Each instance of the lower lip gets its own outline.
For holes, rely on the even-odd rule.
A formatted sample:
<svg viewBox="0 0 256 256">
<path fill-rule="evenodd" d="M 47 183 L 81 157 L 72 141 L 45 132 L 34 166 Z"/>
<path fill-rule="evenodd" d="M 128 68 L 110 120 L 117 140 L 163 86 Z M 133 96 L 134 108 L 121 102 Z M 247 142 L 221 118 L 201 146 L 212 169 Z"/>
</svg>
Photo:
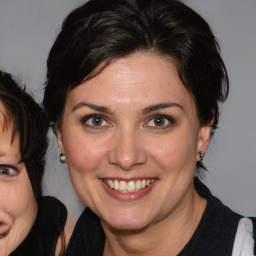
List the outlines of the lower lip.
<svg viewBox="0 0 256 256">
<path fill-rule="evenodd" d="M 153 188 L 157 181 L 156 179 L 150 186 L 149 186 L 139 190 L 135 192 L 132 192 L 122 193 L 111 188 L 101 179 L 99 179 L 108 195 L 109 195 L 115 199 L 117 200 L 129 202 L 130 201 L 132 201 L 140 199 L 147 195 Z"/>
</svg>

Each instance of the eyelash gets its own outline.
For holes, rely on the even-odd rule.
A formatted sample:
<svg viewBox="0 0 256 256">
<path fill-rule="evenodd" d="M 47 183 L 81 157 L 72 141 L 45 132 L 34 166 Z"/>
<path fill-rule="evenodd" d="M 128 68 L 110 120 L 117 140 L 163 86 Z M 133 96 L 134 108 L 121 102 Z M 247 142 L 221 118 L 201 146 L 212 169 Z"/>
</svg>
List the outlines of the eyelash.
<svg viewBox="0 0 256 256">
<path fill-rule="evenodd" d="M 18 171 L 15 167 L 7 165 L 0 165 L 0 175 L 9 176 L 16 176 L 18 172 Z M 3 173 L 7 171 L 9 173 Z"/>
<path fill-rule="evenodd" d="M 101 129 L 106 127 L 110 127 L 111 125 L 108 121 L 106 117 L 102 115 L 98 114 L 92 114 L 81 118 L 80 122 L 87 127 L 93 129 Z M 172 125 L 175 124 L 175 119 L 169 116 L 160 114 L 156 114 L 152 116 L 151 116 L 144 126 L 145 127 L 150 127 L 156 129 L 164 129 L 168 128 Z M 151 125 L 148 125 L 150 122 L 156 120 L 157 118 L 160 119 L 164 119 L 164 124 L 162 125 L 156 125 L 155 123 L 155 126 Z M 93 124 L 93 121 L 96 121 L 97 118 L 100 122 L 99 125 Z M 87 123 L 90 121 L 91 118 L 91 124 Z M 105 122 L 107 123 L 103 125 L 101 124 Z M 165 123 L 168 122 L 167 124 Z"/>
</svg>

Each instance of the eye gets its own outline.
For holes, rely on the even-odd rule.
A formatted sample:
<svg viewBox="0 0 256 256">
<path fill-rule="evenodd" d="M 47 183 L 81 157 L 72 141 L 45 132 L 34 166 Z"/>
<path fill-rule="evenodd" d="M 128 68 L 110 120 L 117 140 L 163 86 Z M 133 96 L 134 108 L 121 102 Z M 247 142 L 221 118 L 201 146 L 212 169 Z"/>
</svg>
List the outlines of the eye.
<svg viewBox="0 0 256 256">
<path fill-rule="evenodd" d="M 170 125 L 175 123 L 174 119 L 172 117 L 164 115 L 158 115 L 160 114 L 156 115 L 155 115 L 151 117 L 149 121 L 145 126 L 156 128 L 168 128 Z"/>
<path fill-rule="evenodd" d="M 6 165 L 0 165 L 0 175 L 10 176 L 14 176 L 17 175 L 17 169 L 14 167 Z"/>
<path fill-rule="evenodd" d="M 90 115 L 83 118 L 82 118 L 81 122 L 87 126 L 87 127 L 94 128 L 102 128 L 111 126 L 109 122 L 107 121 L 105 117 L 101 115 L 96 115 L 96 114 L 94 115 Z"/>
</svg>

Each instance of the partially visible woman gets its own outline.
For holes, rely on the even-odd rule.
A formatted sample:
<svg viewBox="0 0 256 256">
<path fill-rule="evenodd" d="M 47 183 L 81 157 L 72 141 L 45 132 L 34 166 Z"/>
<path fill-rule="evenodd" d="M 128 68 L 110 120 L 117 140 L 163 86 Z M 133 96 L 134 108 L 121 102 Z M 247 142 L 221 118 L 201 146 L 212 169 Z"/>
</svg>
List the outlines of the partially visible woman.
<svg viewBox="0 0 256 256">
<path fill-rule="evenodd" d="M 69 235 L 69 231 L 67 221 L 67 212 L 65 206 L 55 198 L 42 196 L 41 180 L 44 172 L 45 160 L 45 156 L 47 145 L 48 122 L 46 117 L 41 108 L 27 92 L 16 83 L 10 74 L 0 71 L 0 176 L 0 255 L 5 256 L 9 255 L 14 256 L 27 256 L 34 255 L 39 256 L 62 255 Z"/>
<path fill-rule="evenodd" d="M 225 66 L 219 52 L 219 46 L 207 22 L 190 8 L 178 1 L 172 0 L 90 0 L 70 14 L 66 19 L 49 55 L 44 105 L 53 125 L 57 128 L 58 141 L 61 152 L 60 161 L 67 162 L 72 182 L 79 196 L 88 207 L 78 221 L 67 250 L 67 255 L 122 256 L 134 255 L 153 256 L 231 256 L 252 256 L 254 243 L 252 220 L 241 216 L 222 204 L 195 175 L 196 170 L 204 168 L 203 159 L 206 153 L 211 135 L 218 125 L 219 113 L 219 103 L 224 102 L 228 95 L 229 83 Z"/>
</svg>

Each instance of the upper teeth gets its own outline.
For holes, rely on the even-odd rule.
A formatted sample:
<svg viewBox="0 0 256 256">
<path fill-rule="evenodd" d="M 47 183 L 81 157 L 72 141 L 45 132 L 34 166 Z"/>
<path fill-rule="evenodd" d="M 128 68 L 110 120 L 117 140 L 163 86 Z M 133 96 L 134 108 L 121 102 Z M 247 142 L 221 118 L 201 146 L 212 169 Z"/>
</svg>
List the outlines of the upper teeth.
<svg viewBox="0 0 256 256">
<path fill-rule="evenodd" d="M 127 181 L 129 182 L 123 181 L 107 179 L 104 179 L 104 181 L 110 188 L 114 188 L 113 189 L 123 193 L 130 192 L 134 192 L 152 184 L 154 180 L 155 179 L 147 179 L 132 181 Z"/>
</svg>

